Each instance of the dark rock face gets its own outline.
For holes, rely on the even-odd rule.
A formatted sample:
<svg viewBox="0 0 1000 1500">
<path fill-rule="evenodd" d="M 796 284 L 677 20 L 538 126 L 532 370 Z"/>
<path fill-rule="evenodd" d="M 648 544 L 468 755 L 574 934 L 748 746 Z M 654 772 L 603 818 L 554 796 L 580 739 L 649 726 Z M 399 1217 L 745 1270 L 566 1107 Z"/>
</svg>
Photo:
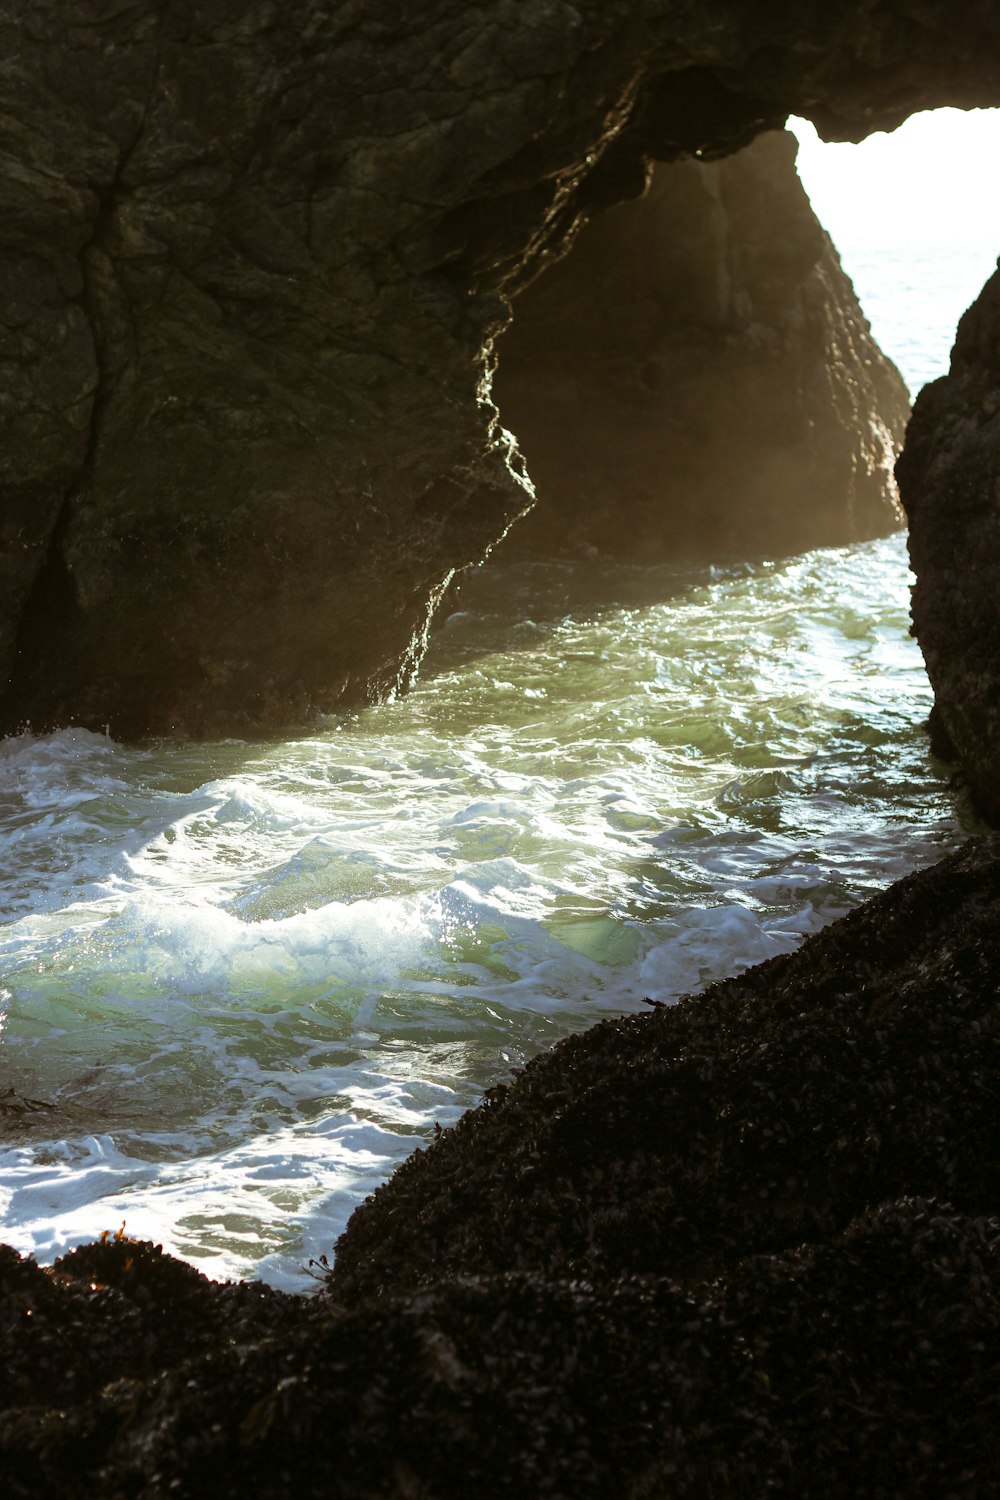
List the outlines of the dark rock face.
<svg viewBox="0 0 1000 1500">
<path fill-rule="evenodd" d="M 532 553 L 589 547 L 634 558 L 670 557 L 691 550 L 797 550 L 882 535 L 902 524 L 891 469 L 910 412 L 901 376 L 876 346 L 836 252 L 814 215 L 794 169 L 795 138 L 771 131 L 737 154 L 713 165 L 691 161 L 657 168 L 646 196 L 603 213 L 581 232 L 570 254 L 515 299 L 513 328 L 501 339 L 494 391 L 504 423 L 516 433 L 539 497 L 536 507 L 512 532 L 504 550 Z"/>
<path fill-rule="evenodd" d="M 77 721 L 125 735 L 161 732 L 211 733 L 271 723 L 385 693 L 407 679 L 431 605 L 453 570 L 479 558 L 527 502 L 478 387 L 510 293 L 563 244 L 581 215 L 636 193 L 648 158 L 731 151 L 796 109 L 829 134 L 854 139 L 934 103 L 988 104 L 1000 97 L 1000 17 L 987 6 L 956 19 L 946 0 L 785 10 L 728 1 L 695 9 L 672 0 L 506 0 L 486 11 L 437 0 L 400 7 L 385 0 L 325 7 L 314 0 L 141 0 L 123 9 L 99 0 L 51 0 L 46 6 L 0 5 L 3 66 L 0 120 L 0 400 L 3 566 L 0 672 L 7 681 L 0 728 Z"/>
<path fill-rule="evenodd" d="M 996 1431 L 1000 1346 L 1000 1234 L 996 1124 L 1000 1102 L 997 921 L 1000 914 L 1000 834 L 895 887 L 802 947 L 679 1006 L 605 1024 L 556 1046 L 400 1170 L 355 1216 L 341 1242 L 330 1297 L 290 1298 L 253 1285 L 220 1287 L 150 1246 L 124 1240 L 80 1248 L 47 1272 L 0 1248 L 0 1479 L 14 1500 L 116 1494 L 369 1500 L 508 1495 L 739 1496 L 988 1495 L 1000 1488 Z"/>
<path fill-rule="evenodd" d="M 1000 549 L 1000 276 L 997 272 L 960 323 L 949 374 L 921 391 L 897 470 L 901 495 L 910 523 L 909 547 L 917 582 L 913 597 L 913 630 L 921 647 L 936 698 L 931 720 L 932 742 L 944 757 L 959 760 L 977 808 L 992 825 L 1000 825 L 1000 602 L 996 584 Z"/>
<path fill-rule="evenodd" d="M 415 1496 L 521 1495 L 734 1497 L 752 1494 L 983 1496 L 1000 1480 L 995 1443 L 996 1377 L 1000 1363 L 1000 1220 L 973 1219 L 907 1199 L 863 1216 L 828 1245 L 746 1262 L 726 1279 L 693 1288 L 665 1278 L 626 1279 L 594 1286 L 527 1275 L 445 1282 L 415 1299 L 386 1298 L 346 1312 L 257 1290 L 181 1282 L 176 1266 L 143 1245 L 124 1244 L 80 1267 L 61 1263 L 53 1281 L 31 1264 L 0 1255 L 8 1397 L 0 1420 L 0 1460 L 7 1494 L 17 1500 L 87 1496 L 95 1489 L 146 1497 L 309 1497 L 318 1500 L 408 1500 Z M 148 1362 L 153 1348 L 169 1361 L 160 1369 Z M 158 1322 L 150 1300 L 170 1309 Z"/>
</svg>

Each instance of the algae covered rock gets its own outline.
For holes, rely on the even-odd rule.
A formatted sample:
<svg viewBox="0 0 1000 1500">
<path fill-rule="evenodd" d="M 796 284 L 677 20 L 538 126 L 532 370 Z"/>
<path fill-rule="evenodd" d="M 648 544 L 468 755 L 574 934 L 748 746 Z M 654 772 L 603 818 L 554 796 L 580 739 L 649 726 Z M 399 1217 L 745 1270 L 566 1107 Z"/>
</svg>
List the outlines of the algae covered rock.
<svg viewBox="0 0 1000 1500">
<path fill-rule="evenodd" d="M 0 1473 L 5 1495 L 75 1500 L 101 1492 L 164 1500 L 166 1496 L 405 1500 L 418 1496 L 719 1496 L 984 1496 L 1000 1487 L 996 1430 L 1000 1373 L 1000 1164 L 998 1160 L 1000 834 L 894 887 L 802 946 L 680 1005 L 609 1023 L 559 1044 L 404 1166 L 352 1218 L 324 1293 L 294 1298 L 251 1284 L 217 1285 L 153 1247 L 116 1236 L 72 1252 L 48 1270 L 0 1248 Z"/>
<path fill-rule="evenodd" d="M 68 1275 L 47 1289 L 45 1272 L 9 1256 L 0 1260 L 4 1320 L 30 1339 L 25 1314 L 49 1320 L 62 1309 L 69 1365 L 84 1358 L 81 1331 L 91 1339 L 88 1383 L 65 1383 L 51 1367 L 7 1397 L 0 1418 L 0 1473 L 11 1496 L 83 1497 L 96 1489 L 147 1497 L 333 1497 L 337 1500 L 406 1500 L 412 1496 L 531 1495 L 737 1496 L 760 1494 L 971 1496 L 989 1493 L 1000 1478 L 995 1442 L 996 1380 L 1000 1365 L 1000 1221 L 964 1216 L 933 1202 L 904 1198 L 861 1216 L 828 1242 L 775 1256 L 747 1257 L 709 1285 L 649 1276 L 566 1282 L 530 1273 L 447 1279 L 416 1297 L 389 1296 L 341 1310 L 323 1302 L 215 1288 L 215 1304 L 163 1264 L 179 1312 L 202 1303 L 202 1338 L 160 1333 L 164 1368 L 151 1370 L 141 1357 L 163 1316 L 147 1313 L 147 1344 L 124 1337 L 122 1268 L 128 1255 L 149 1260 L 151 1247 L 117 1246 L 115 1286 L 75 1285 Z"/>
<path fill-rule="evenodd" d="M 353 1297 L 438 1281 L 444 1276 L 532 1270 L 571 1278 L 636 1274 L 709 1277 L 748 1254 L 775 1253 L 834 1235 L 870 1206 L 908 1194 L 939 1198 L 970 1214 L 994 1212 L 1000 1199 L 1000 1172 L 995 1121 L 1000 1115 L 1000 947 L 1000 835 L 970 842 L 958 855 L 899 883 L 787 954 L 678 1004 L 602 1023 L 537 1057 L 509 1087 L 501 1086 L 425 1152 L 413 1155 L 354 1215 L 339 1244 L 333 1285 Z"/>
</svg>

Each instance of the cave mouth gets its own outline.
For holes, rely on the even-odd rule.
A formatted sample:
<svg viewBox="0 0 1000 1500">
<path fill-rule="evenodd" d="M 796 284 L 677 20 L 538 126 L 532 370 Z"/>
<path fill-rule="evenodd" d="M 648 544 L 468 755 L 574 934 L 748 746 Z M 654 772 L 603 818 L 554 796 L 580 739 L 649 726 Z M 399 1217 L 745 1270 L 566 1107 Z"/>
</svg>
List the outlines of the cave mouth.
<svg viewBox="0 0 1000 1500">
<path fill-rule="evenodd" d="M 995 268 L 1000 246 L 1000 200 L 989 190 L 984 166 L 1000 154 L 1000 109 L 964 110 L 945 108 L 913 114 L 894 131 L 875 133 L 859 143 L 822 141 L 810 121 L 792 117 L 787 126 L 800 142 L 796 167 L 817 216 L 831 236 L 881 349 L 900 369 L 914 399 L 923 385 L 946 374 L 957 323 Z"/>
<path fill-rule="evenodd" d="M 569 250 L 513 297 L 513 324 L 498 342 L 494 393 L 504 426 L 516 434 L 538 497 L 531 515 L 515 524 L 503 546 L 507 556 L 604 553 L 633 559 L 786 554 L 883 535 L 904 524 L 893 474 L 914 398 L 924 385 L 946 373 L 958 320 L 989 276 L 1000 237 L 1000 214 L 980 189 L 981 161 L 1000 144 L 999 112 L 944 109 L 913 116 L 896 130 L 855 143 L 823 144 L 808 120 L 792 120 L 787 130 L 767 130 L 728 157 L 651 163 L 645 192 L 591 216 Z"/>
</svg>

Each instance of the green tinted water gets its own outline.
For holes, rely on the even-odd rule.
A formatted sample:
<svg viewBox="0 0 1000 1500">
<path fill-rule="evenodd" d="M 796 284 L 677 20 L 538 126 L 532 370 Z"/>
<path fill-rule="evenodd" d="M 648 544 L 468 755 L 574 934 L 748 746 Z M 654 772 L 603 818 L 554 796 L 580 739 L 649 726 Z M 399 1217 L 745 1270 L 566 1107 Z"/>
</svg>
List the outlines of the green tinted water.
<svg viewBox="0 0 1000 1500">
<path fill-rule="evenodd" d="M 439 634 L 413 694 L 283 742 L 127 749 L 80 731 L 1 745 L 0 1084 L 50 1107 L 10 1119 L 0 1184 L 6 1238 L 45 1257 L 122 1221 L 220 1275 L 254 1270 L 294 1286 L 308 1257 L 328 1250 L 351 1209 L 411 1149 L 539 1047 L 603 1016 L 675 996 L 786 948 L 896 877 L 945 854 L 966 832 L 944 769 L 931 760 L 922 726 L 931 702 L 918 651 L 907 635 L 908 583 L 902 537 L 785 560 L 683 569 L 549 564 L 510 570 L 500 557 L 471 584 Z"/>
</svg>

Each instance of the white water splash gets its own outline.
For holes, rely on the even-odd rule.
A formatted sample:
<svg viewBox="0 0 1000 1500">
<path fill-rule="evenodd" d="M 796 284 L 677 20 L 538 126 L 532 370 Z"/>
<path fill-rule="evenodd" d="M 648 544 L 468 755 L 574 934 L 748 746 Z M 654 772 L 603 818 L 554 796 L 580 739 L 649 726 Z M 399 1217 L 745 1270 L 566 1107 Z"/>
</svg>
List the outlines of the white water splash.
<svg viewBox="0 0 1000 1500">
<path fill-rule="evenodd" d="M 491 565 L 435 640 L 419 686 L 403 701 L 330 721 L 320 733 L 279 743 L 125 748 L 82 730 L 0 744 L 0 1090 L 50 1107 L 9 1114 L 0 1174 L 5 1239 L 46 1259 L 121 1222 L 219 1276 L 255 1271 L 282 1286 L 303 1286 L 308 1258 L 327 1253 L 353 1207 L 407 1154 L 543 1045 L 596 1019 L 676 996 L 784 950 L 893 878 L 946 853 L 965 833 L 943 770 L 932 762 L 922 727 L 931 699 L 908 624 L 904 542 L 898 538 L 786 560 L 685 569 Z"/>
</svg>

